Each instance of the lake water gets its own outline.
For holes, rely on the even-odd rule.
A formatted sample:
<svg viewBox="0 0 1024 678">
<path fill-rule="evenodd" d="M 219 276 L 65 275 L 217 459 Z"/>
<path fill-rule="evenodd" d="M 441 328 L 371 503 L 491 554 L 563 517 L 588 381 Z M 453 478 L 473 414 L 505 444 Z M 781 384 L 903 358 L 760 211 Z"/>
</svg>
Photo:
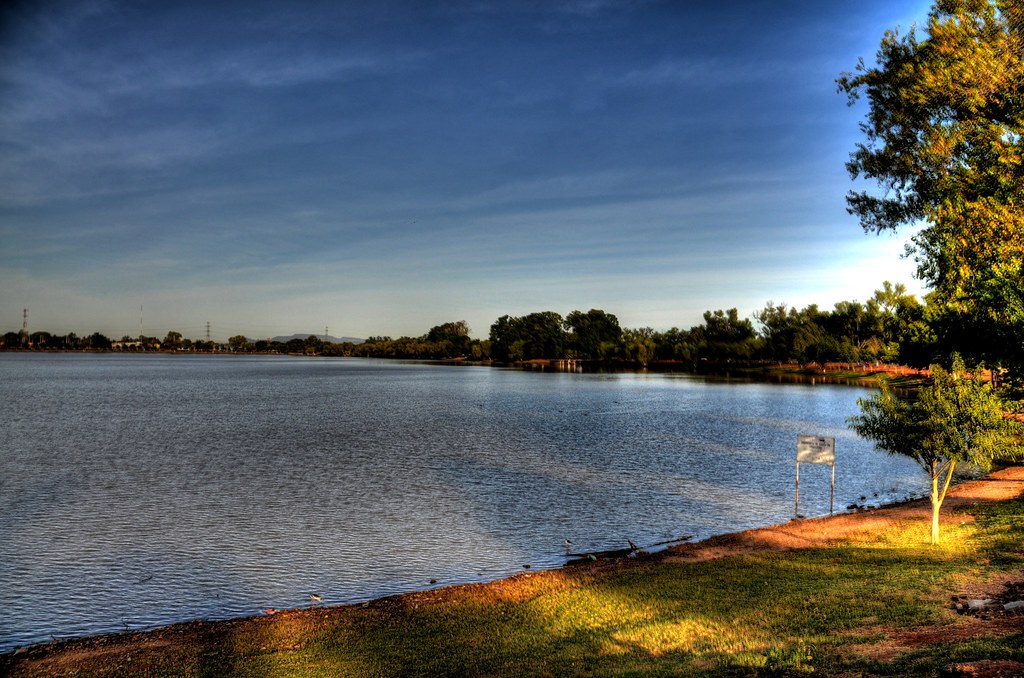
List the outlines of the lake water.
<svg viewBox="0 0 1024 678">
<path fill-rule="evenodd" d="M 497 579 L 530 568 L 556 568 L 567 561 L 566 538 L 575 553 L 623 548 L 629 539 L 643 547 L 691 535 L 697 538 L 785 521 L 793 517 L 796 436 L 810 433 L 836 437 L 836 509 L 860 500 L 889 501 L 926 491 L 925 477 L 911 461 L 877 452 L 847 429 L 845 421 L 868 391 L 850 386 L 710 382 L 689 375 L 557 373 L 347 359 L 101 354 L 1 354 L 0 373 L 0 651 L 53 638 L 150 627 L 195 618 L 227 618 L 311 604 L 310 593 L 331 605 L 449 584 Z M 818 516 L 829 511 L 829 466 L 801 466 L 801 513 Z"/>
</svg>

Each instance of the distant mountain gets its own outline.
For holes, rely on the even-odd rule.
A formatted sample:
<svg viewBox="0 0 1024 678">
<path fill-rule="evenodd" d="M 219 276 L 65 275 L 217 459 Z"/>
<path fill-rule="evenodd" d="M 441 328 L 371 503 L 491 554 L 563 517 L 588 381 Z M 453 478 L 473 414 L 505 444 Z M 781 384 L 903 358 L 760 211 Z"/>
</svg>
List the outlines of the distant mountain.
<svg viewBox="0 0 1024 678">
<path fill-rule="evenodd" d="M 320 340 L 325 340 L 325 336 L 321 334 L 311 333 L 298 333 L 293 335 L 281 336 L 275 336 L 269 340 L 275 342 L 285 343 L 293 339 L 297 339 L 304 340 L 313 335 L 317 336 Z M 326 339 L 327 343 L 351 343 L 356 344 L 363 343 L 364 339 L 360 338 L 346 337 L 335 337 L 327 334 Z"/>
</svg>

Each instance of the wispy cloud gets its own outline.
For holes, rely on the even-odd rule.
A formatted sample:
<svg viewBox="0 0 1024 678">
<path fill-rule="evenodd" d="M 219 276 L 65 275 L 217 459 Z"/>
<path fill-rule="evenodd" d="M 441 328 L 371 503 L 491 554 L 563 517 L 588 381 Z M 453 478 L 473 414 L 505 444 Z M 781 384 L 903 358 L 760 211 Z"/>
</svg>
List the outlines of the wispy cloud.
<svg viewBox="0 0 1024 678">
<path fill-rule="evenodd" d="M 688 324 L 683 315 L 721 304 L 743 306 L 820 290 L 866 277 L 846 274 L 871 255 L 850 243 L 863 237 L 842 209 L 848 181 L 842 166 L 857 124 L 835 94 L 829 64 L 855 61 L 853 32 L 830 32 L 830 26 L 876 24 L 894 11 L 882 0 L 852 7 L 815 3 L 747 5 L 599 0 L 426 4 L 402 0 L 284 5 L 271 1 L 142 3 L 111 1 L 29 4 L 0 44 L 0 273 L 20 284 L 0 291 L 0 314 L 19 314 L 23 304 L 40 305 L 27 280 L 45 277 L 45 305 L 58 307 L 62 286 L 102 301 L 61 307 L 70 316 L 138 306 L 138 296 L 159 300 L 170 318 L 217 315 L 259 328 L 337 313 L 322 321 L 341 327 L 340 316 L 372 333 L 417 333 L 444 321 L 466 316 L 481 334 L 499 314 L 595 306 L 645 325 Z"/>
</svg>

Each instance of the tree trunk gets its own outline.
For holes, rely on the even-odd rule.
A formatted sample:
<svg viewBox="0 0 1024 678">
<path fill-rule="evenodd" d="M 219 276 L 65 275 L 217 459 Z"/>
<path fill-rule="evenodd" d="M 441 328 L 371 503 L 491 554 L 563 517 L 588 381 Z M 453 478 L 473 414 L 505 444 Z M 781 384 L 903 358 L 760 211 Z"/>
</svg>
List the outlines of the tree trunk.
<svg viewBox="0 0 1024 678">
<path fill-rule="evenodd" d="M 932 508 L 932 517 L 931 544 L 937 544 L 939 541 L 939 512 L 941 504 L 941 500 L 939 494 L 938 482 L 939 482 L 937 462 L 933 460 L 931 466 L 931 489 L 930 496 Z"/>
</svg>

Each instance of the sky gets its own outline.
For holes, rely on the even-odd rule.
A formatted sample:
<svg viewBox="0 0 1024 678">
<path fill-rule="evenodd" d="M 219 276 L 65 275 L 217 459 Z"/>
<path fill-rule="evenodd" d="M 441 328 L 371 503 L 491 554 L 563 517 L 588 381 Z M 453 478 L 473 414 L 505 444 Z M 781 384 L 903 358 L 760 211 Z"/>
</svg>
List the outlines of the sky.
<svg viewBox="0 0 1024 678">
<path fill-rule="evenodd" d="M 240 334 L 255 338 L 302 332 L 354 337 L 420 335 L 445 322 L 464 319 L 481 339 L 498 316 L 597 308 L 615 314 L 623 327 L 688 328 L 701 323 L 704 310 L 734 308 L 747 317 L 769 302 L 829 309 L 840 300 L 866 301 L 888 279 L 921 294 L 912 261 L 901 256 L 910 233 L 867 235 L 846 209 L 845 195 L 856 187 L 844 168 L 867 109 L 836 92 L 838 74 L 873 58 L 885 30 L 924 23 L 930 3 L 913 0 L 864 0 L 854 3 L 813 0 L 450 0 L 149 2 L 41 0 L 5 3 L 0 11 L 0 332 L 19 330 L 27 307 L 30 332 L 164 336 L 167 331 L 222 340 Z"/>
</svg>

